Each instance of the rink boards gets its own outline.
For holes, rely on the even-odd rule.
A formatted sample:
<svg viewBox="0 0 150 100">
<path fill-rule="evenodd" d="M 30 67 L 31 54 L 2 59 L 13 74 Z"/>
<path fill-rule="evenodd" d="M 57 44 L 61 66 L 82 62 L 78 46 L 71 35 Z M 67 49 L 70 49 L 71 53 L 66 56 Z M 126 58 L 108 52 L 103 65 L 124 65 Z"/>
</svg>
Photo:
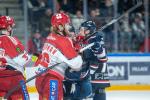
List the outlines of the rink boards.
<svg viewBox="0 0 150 100">
<path fill-rule="evenodd" d="M 110 78 L 111 82 L 110 80 L 112 86 L 107 90 L 150 90 L 150 53 L 138 54 L 140 53 L 124 54 L 116 54 L 112 53 L 114 54 L 108 54 L 108 71 Z M 29 88 L 28 88 L 30 92 L 34 92 L 36 91 L 35 86 L 35 79 L 27 84 Z M 35 75 L 35 68 L 31 68 L 31 67 L 26 69 L 27 71 L 27 79 L 34 75 Z"/>
<path fill-rule="evenodd" d="M 109 54 L 108 61 L 108 70 L 110 78 L 112 82 L 112 84 L 128 84 L 126 85 L 131 84 L 150 84 L 150 55 L 149 53 L 141 54 L 138 53 L 136 54 L 131 53 L 133 54 Z"/>
</svg>

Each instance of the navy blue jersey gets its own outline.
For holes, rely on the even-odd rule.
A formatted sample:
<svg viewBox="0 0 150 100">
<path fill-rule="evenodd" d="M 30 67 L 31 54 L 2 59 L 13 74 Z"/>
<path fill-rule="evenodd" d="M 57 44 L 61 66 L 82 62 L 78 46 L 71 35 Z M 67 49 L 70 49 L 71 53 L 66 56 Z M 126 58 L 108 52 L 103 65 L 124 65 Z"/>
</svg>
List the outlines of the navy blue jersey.
<svg viewBox="0 0 150 100">
<path fill-rule="evenodd" d="M 106 50 L 104 46 L 103 35 L 101 33 L 97 32 L 96 34 L 87 40 L 87 44 L 82 44 L 82 46 L 85 46 L 91 43 L 95 43 L 93 44 L 95 45 L 85 50 L 82 54 L 83 62 L 83 66 L 81 71 L 77 72 L 73 71 L 75 72 L 70 72 L 68 68 L 66 71 L 66 77 L 71 80 L 75 80 L 80 81 L 85 79 L 83 78 L 91 77 L 91 82 L 96 84 L 97 83 L 102 84 L 102 86 L 104 85 L 105 87 L 109 86 L 108 76 L 107 69 L 107 59 Z"/>
</svg>

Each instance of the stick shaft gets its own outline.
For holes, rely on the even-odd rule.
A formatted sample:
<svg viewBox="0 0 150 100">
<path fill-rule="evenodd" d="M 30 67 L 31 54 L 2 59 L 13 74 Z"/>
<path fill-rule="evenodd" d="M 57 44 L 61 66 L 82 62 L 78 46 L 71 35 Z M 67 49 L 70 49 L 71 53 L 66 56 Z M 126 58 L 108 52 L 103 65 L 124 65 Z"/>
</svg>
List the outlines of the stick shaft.
<svg viewBox="0 0 150 100">
<path fill-rule="evenodd" d="M 58 64 L 55 64 L 47 68 L 43 71 L 37 74 L 26 80 L 25 84 L 38 77 L 42 74 L 46 72 L 50 69 L 52 69 L 56 66 L 60 64 L 61 63 L 56 63 Z M 7 99 L 14 91 L 18 90 L 21 86 L 19 83 L 18 85 L 14 87 L 10 90 L 8 92 L 4 97 L 4 99 Z"/>
</svg>

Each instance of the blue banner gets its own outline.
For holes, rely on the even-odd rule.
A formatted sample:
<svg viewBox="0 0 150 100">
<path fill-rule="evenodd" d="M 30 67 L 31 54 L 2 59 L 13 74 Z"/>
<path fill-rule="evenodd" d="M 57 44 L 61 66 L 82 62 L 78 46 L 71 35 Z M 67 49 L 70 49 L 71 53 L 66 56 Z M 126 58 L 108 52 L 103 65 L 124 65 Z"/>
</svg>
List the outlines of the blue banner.
<svg viewBox="0 0 150 100">
<path fill-rule="evenodd" d="M 130 75 L 150 75 L 150 62 L 130 62 Z"/>
<path fill-rule="evenodd" d="M 108 65 L 108 71 L 109 79 L 112 80 L 128 80 L 128 63 L 126 62 L 109 62 Z"/>
<path fill-rule="evenodd" d="M 29 98 L 29 94 L 28 94 L 26 86 L 24 80 L 21 80 L 20 83 L 24 97 L 24 100 L 31 100 Z"/>
<path fill-rule="evenodd" d="M 49 100 L 58 100 L 58 81 L 56 80 L 50 80 L 50 95 Z"/>
</svg>

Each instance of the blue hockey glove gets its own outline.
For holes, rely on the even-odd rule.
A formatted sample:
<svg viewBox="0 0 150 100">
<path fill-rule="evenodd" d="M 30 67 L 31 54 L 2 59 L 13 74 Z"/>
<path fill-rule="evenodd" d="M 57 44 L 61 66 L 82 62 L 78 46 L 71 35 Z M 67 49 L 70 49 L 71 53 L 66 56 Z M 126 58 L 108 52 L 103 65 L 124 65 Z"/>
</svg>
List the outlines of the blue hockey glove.
<svg viewBox="0 0 150 100">
<path fill-rule="evenodd" d="M 89 44 L 94 43 L 94 44 L 91 48 L 93 52 L 97 54 L 102 52 L 103 50 L 103 45 L 102 47 L 103 43 L 103 38 L 100 36 L 93 36 L 95 37 L 91 37 L 88 42 Z"/>
<path fill-rule="evenodd" d="M 91 48 L 94 53 L 97 54 L 101 53 L 103 49 L 101 45 L 99 44 L 101 43 L 95 42 L 93 46 Z"/>
</svg>

